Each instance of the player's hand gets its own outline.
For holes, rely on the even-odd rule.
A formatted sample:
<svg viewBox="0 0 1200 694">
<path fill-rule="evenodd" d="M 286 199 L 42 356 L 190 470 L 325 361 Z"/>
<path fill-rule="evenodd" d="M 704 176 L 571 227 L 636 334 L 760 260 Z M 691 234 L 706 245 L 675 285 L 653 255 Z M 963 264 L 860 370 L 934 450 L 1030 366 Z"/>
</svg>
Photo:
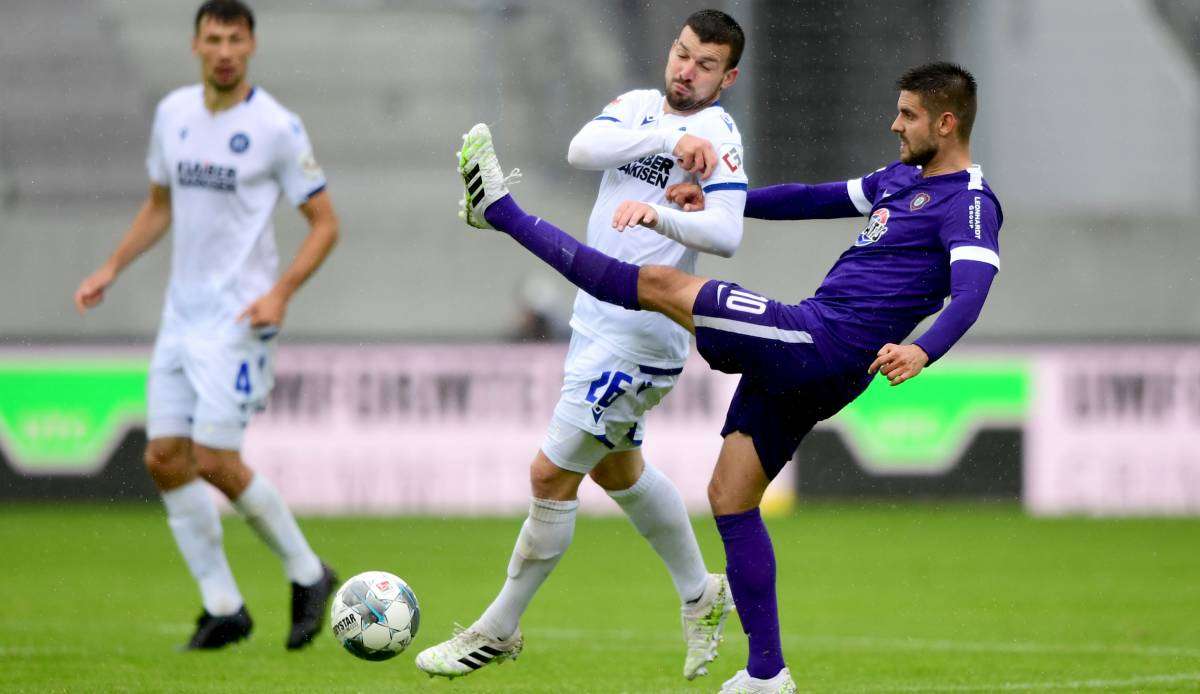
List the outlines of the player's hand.
<svg viewBox="0 0 1200 694">
<path fill-rule="evenodd" d="M 895 386 L 918 375 L 929 362 L 929 357 L 921 347 L 915 344 L 899 345 L 888 343 L 879 350 L 877 356 L 868 369 L 869 374 L 881 373 L 888 378 L 891 386 Z"/>
<path fill-rule="evenodd" d="M 655 209 L 647 203 L 627 200 L 621 203 L 614 212 L 612 227 L 620 232 L 630 227 L 637 226 L 642 226 L 653 229 L 658 222 L 658 215 Z"/>
<path fill-rule="evenodd" d="M 697 184 L 688 182 L 669 185 L 664 194 L 668 200 L 686 212 L 700 211 L 704 209 L 704 195 L 701 187 Z"/>
<path fill-rule="evenodd" d="M 106 290 L 115 279 L 116 273 L 107 265 L 97 270 L 82 281 L 74 295 L 74 302 L 78 312 L 82 315 L 89 309 L 94 307 L 102 302 Z"/>
<path fill-rule="evenodd" d="M 237 318 L 238 322 L 248 318 L 251 328 L 260 328 L 268 326 L 281 326 L 287 307 L 287 301 L 279 292 L 272 290 L 262 296 L 247 307 Z"/>
<path fill-rule="evenodd" d="M 712 144 L 708 140 L 686 133 L 678 142 L 673 152 L 684 169 L 688 172 L 697 175 L 702 179 L 709 178 L 717 166 L 718 161 L 717 154 Z"/>
</svg>

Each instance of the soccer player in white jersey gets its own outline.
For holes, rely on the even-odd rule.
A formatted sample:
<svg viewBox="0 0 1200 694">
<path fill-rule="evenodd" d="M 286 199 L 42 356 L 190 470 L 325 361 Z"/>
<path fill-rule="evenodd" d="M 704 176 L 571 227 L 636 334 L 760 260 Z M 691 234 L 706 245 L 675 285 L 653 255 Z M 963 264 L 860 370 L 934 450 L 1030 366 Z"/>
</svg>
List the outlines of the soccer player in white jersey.
<svg viewBox="0 0 1200 694">
<path fill-rule="evenodd" d="M 249 469 L 238 454 L 249 415 L 261 408 L 272 386 L 273 342 L 293 293 L 321 264 L 337 240 L 339 225 L 301 120 L 247 80 L 247 63 L 255 49 L 254 14 L 238 0 L 211 0 L 196 12 L 192 48 L 200 63 L 202 83 L 174 90 L 157 105 L 146 164 L 151 182 L 149 195 L 110 259 L 80 284 L 74 299 L 80 312 L 97 305 L 120 272 L 174 228 L 171 275 L 149 373 L 146 465 L 163 499 L 170 528 L 202 595 L 203 610 L 188 649 L 216 649 L 249 636 L 253 625 L 222 549 L 222 526 L 208 485 L 218 488 L 281 560 L 292 587 L 292 622 L 286 648 L 302 648 L 319 631 L 336 576 L 313 552 L 279 493 L 264 476 Z M 311 229 L 292 263 L 278 279 L 272 213 L 281 194 L 302 213 Z"/>
<path fill-rule="evenodd" d="M 686 652 L 683 674 L 688 680 L 707 673 L 706 664 L 714 659 L 725 619 L 733 606 L 725 575 L 708 574 L 681 497 L 669 478 L 644 461 L 640 452 L 645 416 L 675 385 L 689 352 L 689 333 L 662 315 L 623 309 L 580 292 L 576 298 L 562 392 L 544 441 L 531 466 L 532 504 L 508 566 L 506 581 L 495 600 L 472 626 L 419 654 L 415 664 L 428 674 L 454 677 L 468 674 L 487 664 L 517 657 L 524 645 L 518 622 L 537 590 L 569 546 L 573 534 L 579 486 L 586 475 L 607 491 L 664 561 L 680 597 Z M 665 73 L 666 95 L 656 90 L 633 90 L 616 98 L 572 139 L 567 158 L 573 167 L 604 172 L 588 227 L 588 244 L 625 261 L 662 264 L 692 272 L 699 251 L 729 258 L 740 244 L 747 183 L 738 128 L 717 101 L 722 91 L 734 84 L 745 37 L 738 23 L 724 12 L 705 10 L 691 14 L 670 49 Z M 699 179 L 706 195 L 703 213 L 685 213 L 666 202 L 665 191 L 669 185 Z M 658 232 L 638 224 L 656 216 Z"/>
</svg>

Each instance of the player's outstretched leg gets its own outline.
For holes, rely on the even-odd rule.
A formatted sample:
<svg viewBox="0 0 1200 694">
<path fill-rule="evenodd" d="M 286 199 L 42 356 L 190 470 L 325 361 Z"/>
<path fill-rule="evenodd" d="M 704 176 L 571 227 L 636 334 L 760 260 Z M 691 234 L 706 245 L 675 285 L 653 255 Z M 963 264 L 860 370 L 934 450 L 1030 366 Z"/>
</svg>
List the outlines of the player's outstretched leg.
<svg viewBox="0 0 1200 694">
<path fill-rule="evenodd" d="M 638 299 L 638 266 L 614 259 L 586 246 L 542 219 L 526 214 L 511 197 L 495 152 L 490 132 L 486 125 L 477 123 L 466 136 L 459 157 L 459 167 L 465 186 L 467 223 L 478 228 L 490 228 L 505 232 L 572 282 L 600 300 L 634 310 L 641 308 Z"/>
<path fill-rule="evenodd" d="M 543 219 L 525 213 L 511 197 L 495 153 L 490 132 L 485 124 L 477 124 L 464 138 L 463 148 L 459 154 L 459 167 L 465 186 L 464 217 L 470 225 L 503 231 L 578 287 L 599 300 L 632 310 L 644 309 L 661 313 L 690 331 L 694 331 L 691 312 L 696 299 L 707 280 L 668 266 L 639 266 L 621 261 L 580 243 L 568 234 Z"/>
</svg>

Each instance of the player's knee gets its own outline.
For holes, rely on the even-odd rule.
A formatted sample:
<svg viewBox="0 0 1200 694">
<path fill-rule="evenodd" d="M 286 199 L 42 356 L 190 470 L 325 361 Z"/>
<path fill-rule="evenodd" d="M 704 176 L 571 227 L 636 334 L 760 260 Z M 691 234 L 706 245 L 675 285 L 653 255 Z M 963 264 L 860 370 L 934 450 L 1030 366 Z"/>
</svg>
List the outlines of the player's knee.
<svg viewBox="0 0 1200 694">
<path fill-rule="evenodd" d="M 707 495 L 710 507 L 714 515 L 722 515 L 720 508 L 723 504 L 725 490 L 723 484 L 714 476 L 710 481 L 707 487 Z"/>
<path fill-rule="evenodd" d="M 191 452 L 188 440 L 180 438 L 151 439 L 144 452 L 143 460 L 148 472 L 159 489 L 170 489 L 187 481 L 193 473 Z"/>
<path fill-rule="evenodd" d="M 198 474 L 203 478 L 208 479 L 219 473 L 222 468 L 222 462 L 219 456 L 214 453 L 215 452 L 202 445 L 196 445 L 193 450 L 193 454 L 195 459 Z"/>
<path fill-rule="evenodd" d="M 530 480 L 532 497 L 539 499 L 562 500 L 570 500 L 576 498 L 579 483 L 582 479 L 582 475 L 560 468 L 547 458 L 543 453 L 539 452 L 530 468 Z"/>
<path fill-rule="evenodd" d="M 250 475 L 249 470 L 244 468 L 239 455 L 235 452 L 210 448 L 196 444 L 194 448 L 194 455 L 198 474 L 211 483 L 221 486 L 220 481 Z"/>
<path fill-rule="evenodd" d="M 640 457 L 625 455 L 608 456 L 598 464 L 589 474 L 592 480 L 599 486 L 607 491 L 618 491 L 631 488 L 637 483 L 642 474 L 644 465 Z"/>
<path fill-rule="evenodd" d="M 737 488 L 715 474 L 708 484 L 707 494 L 711 510 L 714 516 L 729 515 L 746 511 L 757 506 L 757 500 L 752 498 L 741 489 Z"/>
</svg>

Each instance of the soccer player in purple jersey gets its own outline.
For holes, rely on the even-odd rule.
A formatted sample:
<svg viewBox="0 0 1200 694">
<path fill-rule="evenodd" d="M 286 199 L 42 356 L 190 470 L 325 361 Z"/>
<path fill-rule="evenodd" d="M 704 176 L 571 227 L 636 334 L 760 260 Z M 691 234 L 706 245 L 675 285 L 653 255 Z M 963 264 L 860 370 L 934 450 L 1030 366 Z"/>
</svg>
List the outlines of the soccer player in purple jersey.
<svg viewBox="0 0 1200 694">
<path fill-rule="evenodd" d="M 788 184 L 749 191 L 745 215 L 765 219 L 820 219 L 867 216 L 869 221 L 852 246 L 840 256 L 812 299 L 787 305 L 726 282 L 697 277 L 671 267 L 634 265 L 610 258 L 582 244 L 544 220 L 524 213 L 508 193 L 486 125 L 474 126 L 459 160 L 470 203 L 469 224 L 502 230 L 594 297 L 623 307 L 661 312 L 694 334 L 700 354 L 718 371 L 743 374 L 723 427 L 724 443 L 709 486 L 710 504 L 726 550 L 728 578 L 749 644 L 748 666 L 723 685 L 722 692 L 796 692 L 782 656 L 775 590 L 775 562 L 772 544 L 757 507 L 766 488 L 816 423 L 833 415 L 861 393 L 877 371 L 899 386 L 946 353 L 977 319 L 999 265 L 998 233 L 1003 219 L 999 203 L 970 157 L 969 138 L 976 111 L 976 82 L 968 72 L 947 62 L 913 67 L 898 80 L 898 112 L 891 129 L 900 139 L 900 160 L 861 178 L 817 185 Z M 656 210 L 646 205 L 613 222 L 656 228 Z M 677 188 L 672 199 L 688 209 L 702 209 L 704 200 L 695 189 Z M 929 330 L 909 344 L 901 344 L 920 321 L 942 310 Z"/>
</svg>

